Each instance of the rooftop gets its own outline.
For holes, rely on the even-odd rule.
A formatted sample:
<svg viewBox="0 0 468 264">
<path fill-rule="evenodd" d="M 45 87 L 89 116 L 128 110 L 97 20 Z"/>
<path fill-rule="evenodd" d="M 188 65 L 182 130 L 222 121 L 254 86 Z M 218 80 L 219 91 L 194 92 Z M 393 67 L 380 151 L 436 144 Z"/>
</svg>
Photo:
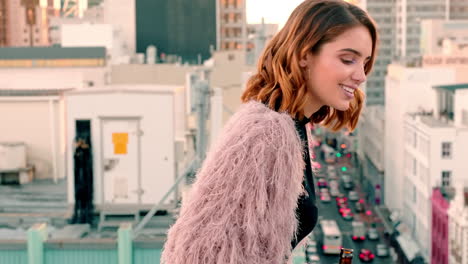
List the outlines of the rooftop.
<svg viewBox="0 0 468 264">
<path fill-rule="evenodd" d="M 468 83 L 463 83 L 459 84 L 443 85 L 433 86 L 433 88 L 437 89 L 441 89 L 445 90 L 452 91 L 452 92 L 459 89 L 468 89 Z"/>
<path fill-rule="evenodd" d="M 20 97 L 21 96 L 56 96 L 62 94 L 62 93 L 73 89 L 74 88 L 64 88 L 62 89 L 0 89 L 0 97 L 16 96 Z"/>
<path fill-rule="evenodd" d="M 98 59 L 106 57 L 106 51 L 105 47 L 0 47 L 0 60 L 19 60 L 42 59 Z"/>
<path fill-rule="evenodd" d="M 429 127 L 434 128 L 448 128 L 453 126 L 453 123 L 447 119 L 441 118 L 436 118 L 433 116 L 433 112 L 432 110 L 430 111 L 421 111 L 412 113 L 408 113 L 408 116 L 413 120 L 418 120 L 422 123 Z"/>
<path fill-rule="evenodd" d="M 452 127 L 452 125 L 446 120 L 434 118 L 433 116 L 420 116 L 420 121 L 424 124 L 430 127 L 437 128 L 445 128 Z"/>
</svg>

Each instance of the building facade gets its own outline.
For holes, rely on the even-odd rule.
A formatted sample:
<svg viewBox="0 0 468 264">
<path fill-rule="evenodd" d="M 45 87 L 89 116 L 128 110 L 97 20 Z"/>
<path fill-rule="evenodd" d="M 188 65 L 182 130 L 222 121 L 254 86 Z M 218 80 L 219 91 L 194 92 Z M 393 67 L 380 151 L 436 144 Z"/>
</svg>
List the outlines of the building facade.
<svg viewBox="0 0 468 264">
<path fill-rule="evenodd" d="M 403 190 L 394 186 L 403 186 L 404 164 L 404 159 L 405 129 L 404 125 L 406 112 L 417 112 L 423 109 L 430 111 L 436 104 L 436 95 L 433 91 L 432 86 L 442 84 L 455 82 L 455 73 L 453 69 L 440 67 L 432 68 L 416 68 L 395 64 L 391 64 L 388 69 L 389 73 L 386 78 L 386 89 L 385 110 L 385 128 L 384 153 L 385 161 L 384 166 L 385 176 L 385 203 L 388 208 L 392 210 L 401 210 L 403 207 Z"/>
<path fill-rule="evenodd" d="M 395 0 L 367 0 L 363 6 L 377 23 L 380 40 L 378 55 L 376 59 L 372 73 L 368 76 L 368 80 L 366 82 L 366 105 L 383 105 L 385 100 L 385 86 L 384 81 L 387 74 L 387 67 L 392 61 L 394 53 L 395 39 Z"/>
<path fill-rule="evenodd" d="M 157 47 L 158 61 L 167 61 L 167 57 L 170 55 L 178 57 L 183 62 L 187 62 L 193 64 L 198 64 L 211 57 L 211 52 L 216 48 L 217 42 L 217 23 L 216 0 L 195 0 L 191 1 L 181 0 L 140 0 L 136 2 L 136 51 L 139 53 L 145 53 L 148 46 L 153 45 Z"/>
<path fill-rule="evenodd" d="M 435 55 L 450 54 L 457 53 L 449 47 L 444 47 L 444 39 L 452 41 L 454 45 L 458 44 L 462 45 L 468 43 L 468 20 L 440 20 L 430 19 L 430 20 L 421 20 L 421 33 L 420 40 L 421 54 L 425 55 L 426 54 Z M 422 64 L 428 64 L 427 59 L 423 58 Z"/>
<path fill-rule="evenodd" d="M 217 50 L 245 50 L 247 43 L 247 32 L 246 9 L 246 0 L 216 0 L 217 10 Z"/>
<path fill-rule="evenodd" d="M 425 19 L 441 19 L 445 20 L 462 19 L 468 19 L 468 1 L 448 0 L 429 0 L 423 1 L 401 0 L 396 0 L 396 49 L 395 54 L 397 58 L 405 60 L 408 63 L 415 63 L 421 53 L 420 47 L 421 25 L 421 21 Z"/>
<path fill-rule="evenodd" d="M 449 264 L 449 253 L 448 249 L 449 245 L 449 241 L 448 237 L 449 227 L 448 215 L 449 201 L 445 191 L 444 192 L 445 187 L 441 188 L 435 188 L 433 189 L 431 201 L 432 201 L 432 223 L 431 238 L 432 242 L 431 251 L 431 263 Z"/>
<path fill-rule="evenodd" d="M 49 46 L 51 42 L 49 35 L 49 18 L 55 15 L 59 15 L 59 7 L 56 1 L 22 0 L 2 0 L 0 3 L 0 29 L 0 46 L 12 46 L 16 47 L 31 46 Z"/>
<path fill-rule="evenodd" d="M 425 30 L 421 26 L 422 22 L 427 19 L 444 19 L 446 24 L 442 32 L 446 33 L 451 30 L 458 30 L 461 34 L 461 28 L 448 20 L 463 20 L 468 19 L 468 2 L 456 0 L 428 0 L 424 1 L 402 0 L 363 0 L 361 1 L 354 1 L 367 10 L 376 22 L 378 26 L 380 40 L 379 53 L 375 63 L 373 71 L 369 76 L 367 82 L 366 101 L 367 105 L 384 104 L 385 100 L 385 92 L 384 83 L 388 65 L 394 60 L 400 60 L 412 64 L 418 64 L 419 56 L 425 53 L 420 49 L 425 45 L 420 38 L 424 38 Z M 459 36 L 458 32 L 452 36 Z"/>
<path fill-rule="evenodd" d="M 384 174 L 384 145 L 383 143 L 385 135 L 385 121 L 384 106 L 378 105 L 366 106 L 360 119 L 358 135 L 359 139 L 359 146 L 362 151 L 358 151 L 359 155 L 360 163 L 362 167 L 362 174 L 364 177 L 363 185 L 364 189 L 368 195 L 368 202 L 378 205 L 384 203 L 384 191 L 385 187 Z"/>
<path fill-rule="evenodd" d="M 456 188 L 454 200 L 451 203 L 450 207 L 448 211 L 449 219 L 448 217 L 449 225 L 449 264 L 468 264 L 468 187 L 463 187 L 460 183 Z"/>
<path fill-rule="evenodd" d="M 419 109 L 409 113 L 404 117 L 403 130 L 404 146 L 402 180 L 403 191 L 402 202 L 402 208 L 403 222 L 408 225 L 413 238 L 418 244 L 423 257 L 429 259 L 431 255 L 431 240 L 429 236 L 430 232 L 434 228 L 431 224 L 431 201 L 432 189 L 437 186 L 448 188 L 452 187 L 457 178 L 462 178 L 464 172 L 468 167 L 463 160 L 468 146 L 468 123 L 466 119 L 468 106 L 467 91 L 464 87 L 468 85 L 459 84 L 457 85 L 432 85 L 432 91 L 427 91 L 425 97 L 430 105 L 419 105 Z M 429 92 L 433 96 L 428 96 Z M 440 243 L 436 239 L 435 243 Z"/>
</svg>

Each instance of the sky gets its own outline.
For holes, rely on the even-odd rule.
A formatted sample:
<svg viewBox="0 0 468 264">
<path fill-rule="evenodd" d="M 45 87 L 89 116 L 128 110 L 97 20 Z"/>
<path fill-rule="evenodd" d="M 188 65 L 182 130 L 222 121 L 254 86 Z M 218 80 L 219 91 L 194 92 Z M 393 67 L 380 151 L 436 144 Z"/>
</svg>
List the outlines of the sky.
<svg viewBox="0 0 468 264">
<path fill-rule="evenodd" d="M 284 24 L 292 12 L 303 0 L 246 0 L 247 16 L 247 23 L 261 23 L 262 16 L 265 18 L 265 23 L 279 24 L 280 29 Z M 356 2 L 358 1 L 352 0 L 344 0 L 350 2 Z"/>
<path fill-rule="evenodd" d="M 261 23 L 261 18 L 264 17 L 265 19 L 265 23 L 270 23 L 279 24 L 280 27 L 282 27 L 295 7 L 296 7 L 304 0 L 246 0 L 247 16 L 247 23 Z"/>
</svg>

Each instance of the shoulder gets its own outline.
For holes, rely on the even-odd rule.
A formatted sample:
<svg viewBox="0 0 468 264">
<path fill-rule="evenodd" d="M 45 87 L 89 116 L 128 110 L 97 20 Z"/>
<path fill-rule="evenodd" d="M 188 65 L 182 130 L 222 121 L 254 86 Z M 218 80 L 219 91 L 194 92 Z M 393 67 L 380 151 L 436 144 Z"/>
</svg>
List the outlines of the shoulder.
<svg viewBox="0 0 468 264">
<path fill-rule="evenodd" d="M 221 133 L 217 139 L 213 151 L 222 151 L 227 149 L 244 152 L 249 148 L 254 146 L 271 149 L 279 149 L 286 146 L 301 149 L 301 142 L 296 130 L 294 121 L 288 113 L 279 113 L 271 109 L 262 103 L 255 101 L 250 101 L 243 104 L 229 120 L 224 127 Z"/>
<path fill-rule="evenodd" d="M 238 111 L 231 118 L 226 125 L 226 127 L 231 127 L 232 130 L 235 127 L 241 127 L 245 131 L 270 132 L 272 130 L 286 133 L 291 132 L 295 132 L 295 123 L 289 114 L 285 112 L 281 113 L 277 112 L 260 102 L 252 100 L 246 103 L 242 104 Z"/>
</svg>

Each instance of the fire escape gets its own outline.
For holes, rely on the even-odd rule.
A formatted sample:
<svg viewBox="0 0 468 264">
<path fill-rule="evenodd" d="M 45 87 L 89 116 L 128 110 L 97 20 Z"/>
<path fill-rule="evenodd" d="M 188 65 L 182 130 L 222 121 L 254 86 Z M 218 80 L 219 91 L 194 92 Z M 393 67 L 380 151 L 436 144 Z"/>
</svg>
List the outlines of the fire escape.
<svg viewBox="0 0 468 264">
<path fill-rule="evenodd" d="M 8 44 L 8 29 L 7 25 L 8 21 L 7 14 L 7 0 L 0 0 L 0 47 L 9 45 Z"/>
</svg>

